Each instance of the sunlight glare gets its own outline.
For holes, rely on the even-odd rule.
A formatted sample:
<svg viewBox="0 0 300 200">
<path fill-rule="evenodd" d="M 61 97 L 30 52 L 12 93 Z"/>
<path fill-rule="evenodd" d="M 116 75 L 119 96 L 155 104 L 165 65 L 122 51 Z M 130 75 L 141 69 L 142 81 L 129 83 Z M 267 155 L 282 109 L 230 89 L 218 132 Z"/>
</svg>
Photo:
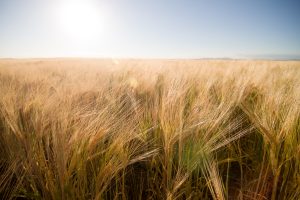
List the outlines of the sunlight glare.
<svg viewBox="0 0 300 200">
<path fill-rule="evenodd" d="M 65 0 L 61 2 L 58 12 L 59 22 L 61 29 L 66 35 L 68 37 L 77 41 L 92 41 L 98 38 L 100 38 L 102 33 L 104 29 L 105 21 L 103 11 L 100 9 L 98 4 L 93 0 Z"/>
</svg>

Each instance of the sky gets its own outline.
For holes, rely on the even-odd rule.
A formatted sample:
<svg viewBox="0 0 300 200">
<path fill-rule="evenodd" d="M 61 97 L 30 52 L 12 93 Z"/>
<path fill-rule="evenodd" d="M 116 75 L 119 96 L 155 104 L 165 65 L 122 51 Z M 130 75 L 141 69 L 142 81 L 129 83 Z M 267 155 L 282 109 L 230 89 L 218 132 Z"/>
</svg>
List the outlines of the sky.
<svg viewBox="0 0 300 200">
<path fill-rule="evenodd" d="M 76 57 L 135 58 L 255 58 L 278 59 L 300 59 L 300 0 L 295 0 L 0 0 L 0 58 Z"/>
</svg>

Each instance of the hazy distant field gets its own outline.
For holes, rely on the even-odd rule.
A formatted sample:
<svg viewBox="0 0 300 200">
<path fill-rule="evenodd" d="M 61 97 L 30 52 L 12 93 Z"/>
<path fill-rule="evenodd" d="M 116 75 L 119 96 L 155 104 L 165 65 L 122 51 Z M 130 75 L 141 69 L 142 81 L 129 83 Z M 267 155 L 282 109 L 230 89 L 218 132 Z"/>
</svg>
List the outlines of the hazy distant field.
<svg viewBox="0 0 300 200">
<path fill-rule="evenodd" d="M 12 199 L 18 197 L 29 199 L 209 199 L 299 199 L 300 195 L 300 62 L 285 61 L 183 60 L 114 60 L 52 59 L 50 60 L 0 60 L 0 199 Z"/>
</svg>

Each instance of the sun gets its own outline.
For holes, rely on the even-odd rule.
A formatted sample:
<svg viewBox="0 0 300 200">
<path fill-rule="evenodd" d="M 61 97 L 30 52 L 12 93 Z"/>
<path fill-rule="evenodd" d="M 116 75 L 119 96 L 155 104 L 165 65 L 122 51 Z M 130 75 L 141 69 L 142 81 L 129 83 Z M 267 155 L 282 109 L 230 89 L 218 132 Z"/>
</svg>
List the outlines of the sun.
<svg viewBox="0 0 300 200">
<path fill-rule="evenodd" d="M 100 37 L 105 28 L 105 18 L 104 11 L 100 9 L 99 4 L 94 0 L 62 0 L 58 8 L 58 19 L 60 28 L 68 38 L 73 39 L 77 41 L 91 41 L 96 39 Z"/>
</svg>

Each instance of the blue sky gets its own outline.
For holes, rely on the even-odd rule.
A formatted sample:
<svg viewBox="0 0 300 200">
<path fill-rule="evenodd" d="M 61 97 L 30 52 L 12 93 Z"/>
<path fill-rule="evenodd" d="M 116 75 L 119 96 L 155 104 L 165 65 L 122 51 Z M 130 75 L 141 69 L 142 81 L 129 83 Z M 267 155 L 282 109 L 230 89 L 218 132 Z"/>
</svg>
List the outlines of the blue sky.
<svg viewBox="0 0 300 200">
<path fill-rule="evenodd" d="M 243 58 L 300 58 L 300 0 L 294 0 L 171 0 L 83 0 L 93 7 L 93 11 L 100 13 L 99 20 L 93 19 L 93 27 L 100 27 L 96 30 L 102 29 L 99 33 L 82 37 L 78 35 L 86 22 L 78 23 L 77 27 L 68 33 L 59 25 L 65 16 L 56 17 L 62 1 L 68 1 L 68 6 L 73 2 L 69 0 L 0 0 L 0 57 L 118 57 L 141 58 L 214 58 L 222 57 Z M 88 14 L 79 10 L 78 16 L 89 21 L 89 17 L 81 16 Z M 97 31 L 92 27 L 90 31 Z"/>
</svg>

